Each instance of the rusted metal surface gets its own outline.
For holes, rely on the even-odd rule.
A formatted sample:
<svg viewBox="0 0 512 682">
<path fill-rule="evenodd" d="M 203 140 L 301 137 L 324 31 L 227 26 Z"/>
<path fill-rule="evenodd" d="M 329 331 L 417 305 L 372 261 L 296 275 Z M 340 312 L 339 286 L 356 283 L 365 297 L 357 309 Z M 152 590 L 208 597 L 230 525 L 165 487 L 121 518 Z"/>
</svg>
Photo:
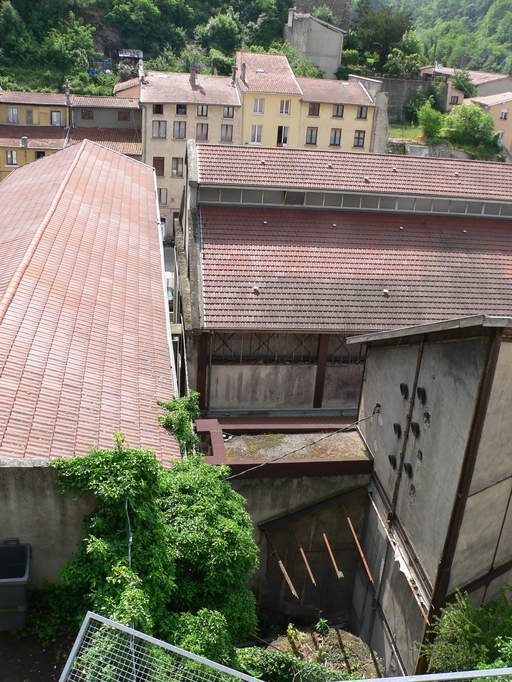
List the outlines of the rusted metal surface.
<svg viewBox="0 0 512 682">
<path fill-rule="evenodd" d="M 369 567 L 361 546 L 353 525 L 351 520 L 346 509 L 344 503 L 342 506 L 350 529 L 357 547 L 359 553 L 369 579 L 373 585 L 374 581 Z"/>
<path fill-rule="evenodd" d="M 273 545 L 270 538 L 269 534 L 263 530 L 266 538 L 272 550 L 273 554 L 275 554 L 279 567 L 294 597 L 300 599 L 296 591 L 289 575 L 276 549 Z"/>
<path fill-rule="evenodd" d="M 337 578 L 340 579 L 344 577 L 343 572 L 339 569 L 328 539 L 322 524 L 317 513 L 315 517 L 319 526 L 326 546 L 333 565 L 334 567 Z"/>
<path fill-rule="evenodd" d="M 310 566 L 297 534 L 293 523 L 291 523 L 290 526 L 294 535 L 296 541 L 299 548 L 299 550 L 304 562 L 310 578 L 313 585 L 316 586 L 316 582 Z"/>
</svg>

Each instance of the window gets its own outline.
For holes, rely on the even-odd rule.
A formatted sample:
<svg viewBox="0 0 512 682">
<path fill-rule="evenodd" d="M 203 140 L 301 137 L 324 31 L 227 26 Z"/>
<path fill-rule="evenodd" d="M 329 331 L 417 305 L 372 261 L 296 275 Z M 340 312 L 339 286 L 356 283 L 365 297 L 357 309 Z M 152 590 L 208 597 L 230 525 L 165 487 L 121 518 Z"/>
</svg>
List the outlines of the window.
<svg viewBox="0 0 512 682">
<path fill-rule="evenodd" d="M 173 157 L 172 160 L 172 177 L 183 177 L 183 158 L 181 157 Z"/>
<path fill-rule="evenodd" d="M 306 139 L 306 144 L 311 145 L 316 145 L 317 143 L 317 138 L 318 128 L 314 128 L 310 127 L 311 128 L 307 128 Z"/>
<path fill-rule="evenodd" d="M 452 95 L 451 98 L 450 102 L 453 106 L 454 105 L 458 104 L 459 100 L 459 97 L 456 95 Z"/>
<path fill-rule="evenodd" d="M 289 131 L 289 127 L 287 126 L 278 126 L 277 141 L 277 146 L 281 146 L 288 145 Z"/>
<path fill-rule="evenodd" d="M 181 121 L 175 121 L 174 124 L 174 131 L 173 135 L 174 139 L 185 139 L 186 135 L 186 123 Z"/>
<path fill-rule="evenodd" d="M 7 165 L 17 165 L 17 151 L 15 151 L 7 150 L 6 152 L 7 162 L 6 160 Z"/>
<path fill-rule="evenodd" d="M 81 112 L 81 119 L 84 120 L 93 120 L 94 118 L 94 113 L 92 109 L 82 109 Z M 54 124 L 52 119 L 52 124 L 57 125 L 56 123 L 55 122 Z M 52 114 L 54 113 L 58 113 L 56 112 L 52 112 Z"/>
<path fill-rule="evenodd" d="M 158 188 L 158 200 L 160 205 L 166 205 L 167 203 L 167 188 Z"/>
<path fill-rule="evenodd" d="M 186 115 L 187 113 L 187 105 L 185 104 L 177 104 L 176 107 L 176 115 Z"/>
<path fill-rule="evenodd" d="M 359 119 L 367 119 L 367 115 L 368 109 L 366 106 L 360 106 L 359 108 L 358 106 L 356 118 Z"/>
<path fill-rule="evenodd" d="M 166 121 L 153 120 L 152 125 L 152 137 L 155 138 L 166 139 Z"/>
<path fill-rule="evenodd" d="M 130 121 L 130 111 L 126 110 L 118 110 L 118 121 Z"/>
<path fill-rule="evenodd" d="M 163 115 L 163 104 L 153 104 L 153 114 L 156 115 Z"/>
<path fill-rule="evenodd" d="M 503 144 L 504 132 L 505 131 L 499 131 L 498 134 L 498 144 L 501 145 Z"/>
<path fill-rule="evenodd" d="M 61 112 L 59 111 L 51 111 L 51 125 L 61 125 Z"/>
<path fill-rule="evenodd" d="M 207 117 L 208 115 L 208 106 L 206 105 L 198 105 L 197 108 L 197 116 L 200 117 Z"/>
<path fill-rule="evenodd" d="M 221 141 L 230 142 L 232 141 L 233 137 L 233 126 L 231 125 L 223 124 L 225 125 L 221 125 Z"/>
<path fill-rule="evenodd" d="M 224 106 L 223 111 L 223 118 L 234 118 L 234 107 L 232 106 Z"/>
<path fill-rule="evenodd" d="M 198 123 L 196 126 L 196 140 L 208 140 L 208 124 L 202 123 Z"/>
<path fill-rule="evenodd" d="M 153 157 L 153 167 L 155 168 L 156 174 L 156 175 L 160 177 L 164 176 L 164 157 Z"/>
<path fill-rule="evenodd" d="M 502 109 L 501 112 L 500 119 L 503 120 L 507 120 L 508 116 L 508 109 Z"/>
<path fill-rule="evenodd" d="M 290 114 L 291 104 L 291 100 L 281 100 L 280 103 L 280 112 L 279 110 L 280 115 L 285 115 L 289 116 Z"/>
<path fill-rule="evenodd" d="M 262 144 L 262 136 L 263 126 L 261 125 L 252 125 L 251 130 L 251 144 Z"/>
<path fill-rule="evenodd" d="M 354 147 L 360 147 L 360 148 L 364 147 L 365 139 L 365 131 L 356 130 L 355 132 L 354 139 Z"/>
<path fill-rule="evenodd" d="M 31 109 L 27 109 L 26 112 L 26 124 L 33 124 L 34 120 L 33 119 L 33 110 Z"/>
<path fill-rule="evenodd" d="M 344 114 L 344 105 L 340 104 L 334 104 L 333 107 L 333 111 L 332 116 L 338 118 L 343 118 Z"/>
<path fill-rule="evenodd" d="M 264 114 L 264 105 L 265 99 L 263 98 L 255 98 L 253 102 L 253 114 Z"/>
<path fill-rule="evenodd" d="M 7 109 L 7 123 L 16 124 L 20 123 L 19 122 L 19 111 L 17 107 L 12 107 L 8 106 Z"/>
<path fill-rule="evenodd" d="M 45 155 L 45 151 L 36 151 L 35 154 L 35 158 L 36 160 L 44 157 Z"/>
<path fill-rule="evenodd" d="M 331 129 L 330 138 L 330 145 L 333 146 L 340 146 L 341 144 L 341 136 L 342 130 L 340 129 Z"/>
<path fill-rule="evenodd" d="M 308 115 L 311 116 L 319 116 L 320 114 L 320 104 L 318 103 L 311 103 L 309 104 L 309 108 Z"/>
</svg>

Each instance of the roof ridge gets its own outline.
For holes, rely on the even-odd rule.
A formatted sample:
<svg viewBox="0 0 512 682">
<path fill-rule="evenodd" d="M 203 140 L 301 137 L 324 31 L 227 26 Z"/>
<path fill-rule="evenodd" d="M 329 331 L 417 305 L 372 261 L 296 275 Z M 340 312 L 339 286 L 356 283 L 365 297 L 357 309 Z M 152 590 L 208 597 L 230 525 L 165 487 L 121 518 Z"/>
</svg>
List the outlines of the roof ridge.
<svg viewBox="0 0 512 682">
<path fill-rule="evenodd" d="M 72 174 L 80 158 L 87 140 L 84 140 L 81 145 L 74 159 L 57 190 L 49 208 L 33 236 L 22 259 L 16 269 L 0 301 L 0 323 L 1 325 L 12 301 L 17 291 L 18 287 L 36 249 L 39 244 L 47 226 L 54 213 Z"/>
</svg>

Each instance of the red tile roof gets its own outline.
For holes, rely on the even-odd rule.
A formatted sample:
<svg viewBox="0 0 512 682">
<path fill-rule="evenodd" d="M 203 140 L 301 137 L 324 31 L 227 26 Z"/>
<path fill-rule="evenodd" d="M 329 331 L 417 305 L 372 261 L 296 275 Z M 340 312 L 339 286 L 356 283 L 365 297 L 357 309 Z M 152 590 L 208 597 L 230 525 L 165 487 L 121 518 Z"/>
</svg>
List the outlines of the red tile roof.
<svg viewBox="0 0 512 682">
<path fill-rule="evenodd" d="M 110 447 L 113 431 L 120 430 L 134 447 L 148 446 L 165 464 L 180 454 L 174 436 L 159 426 L 156 400 L 172 396 L 171 365 L 168 343 L 160 242 L 153 169 L 91 142 L 84 142 L 16 170 L 0 184 L 0 260 L 2 264 L 0 284 L 0 456 L 25 458 L 87 455 L 91 446 Z"/>
<path fill-rule="evenodd" d="M 502 316 L 512 315 L 512 221 L 485 219 L 292 209 L 203 206 L 201 210 L 203 257 L 203 279 L 206 328 L 229 330 L 277 330 L 351 332 L 387 329 L 481 313 Z"/>
<path fill-rule="evenodd" d="M 140 136 L 140 132 L 134 130 L 109 128 L 77 127 L 72 132 L 70 138 L 70 144 L 75 144 L 86 140 L 90 140 L 99 143 L 108 148 L 126 155 L 140 157 L 142 154 L 142 145 Z"/>
<path fill-rule="evenodd" d="M 307 102 L 316 102 L 338 104 L 374 106 L 373 101 L 366 89 L 358 82 L 352 81 L 343 81 L 301 77 L 297 77 L 297 81 L 303 93 L 303 100 Z"/>
<path fill-rule="evenodd" d="M 113 96 L 109 97 L 103 96 L 91 96 L 73 95 L 71 99 L 71 105 L 74 107 L 109 108 L 116 109 L 122 109 L 126 108 L 131 109 L 139 109 L 139 99 L 132 97 L 123 97 L 119 98 Z"/>
<path fill-rule="evenodd" d="M 68 132 L 63 126 L 32 126 L 0 125 L 0 147 L 21 147 L 21 141 L 22 137 L 28 137 L 28 149 L 61 149 L 65 146 Z"/>
<path fill-rule="evenodd" d="M 237 72 L 237 83 L 243 93 L 277 93 L 297 95 L 301 95 L 302 93 L 287 59 L 284 55 L 264 54 L 249 52 L 237 52 L 236 58 Z M 246 64 L 246 77 L 245 82 L 241 81 L 242 64 Z"/>
<path fill-rule="evenodd" d="M 15 91 L 7 91 L 0 89 L 0 103 L 17 104 L 26 104 L 54 106 L 66 106 L 66 94 L 21 92 Z"/>
<path fill-rule="evenodd" d="M 114 87 L 114 93 L 116 93 L 139 86 L 139 78 L 132 78 L 132 79 L 125 81 L 117 83 Z"/>
<path fill-rule="evenodd" d="M 500 163 L 436 158 L 420 158 L 408 156 L 279 148 L 257 148 L 245 146 L 197 145 L 198 155 L 199 181 L 203 184 L 237 186 L 255 186 L 278 188 L 318 189 L 328 191 L 353 191 L 369 193 L 388 193 L 398 195 L 414 195 L 464 197 L 511 201 L 512 197 L 512 165 Z"/>
<path fill-rule="evenodd" d="M 191 86 L 189 73 L 162 72 L 150 71 L 145 79 L 141 94 L 141 103 L 177 103 L 234 106 L 240 106 L 239 97 L 230 77 L 205 75 L 201 74 L 196 75 L 196 86 Z"/>
<path fill-rule="evenodd" d="M 478 103 L 488 107 L 493 106 L 497 104 L 504 104 L 512 101 L 512 92 L 504 92 L 502 93 L 484 96 L 478 96 L 471 98 L 465 98 L 463 101 L 464 104 Z"/>
<path fill-rule="evenodd" d="M 511 79 L 509 74 L 474 71 L 468 71 L 468 75 L 474 85 L 478 87 L 488 82 L 493 82 L 505 79 Z M 420 73 L 429 73 L 433 71 L 436 74 L 442 75 L 450 77 L 453 76 L 456 69 L 447 67 L 440 66 L 434 69 L 431 65 L 420 69 Z"/>
</svg>

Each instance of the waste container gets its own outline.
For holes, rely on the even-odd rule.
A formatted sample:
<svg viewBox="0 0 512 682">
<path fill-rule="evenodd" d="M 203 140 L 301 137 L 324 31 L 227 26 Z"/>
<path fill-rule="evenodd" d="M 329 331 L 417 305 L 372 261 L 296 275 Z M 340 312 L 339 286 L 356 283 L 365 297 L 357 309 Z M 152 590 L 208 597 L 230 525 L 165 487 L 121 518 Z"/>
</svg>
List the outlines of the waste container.
<svg viewBox="0 0 512 682">
<path fill-rule="evenodd" d="M 27 585 L 29 578 L 31 549 L 30 544 L 20 544 L 19 538 L 7 538 L 0 542 L 0 630 L 17 630 L 25 627 L 26 621 L 27 599 Z"/>
</svg>

